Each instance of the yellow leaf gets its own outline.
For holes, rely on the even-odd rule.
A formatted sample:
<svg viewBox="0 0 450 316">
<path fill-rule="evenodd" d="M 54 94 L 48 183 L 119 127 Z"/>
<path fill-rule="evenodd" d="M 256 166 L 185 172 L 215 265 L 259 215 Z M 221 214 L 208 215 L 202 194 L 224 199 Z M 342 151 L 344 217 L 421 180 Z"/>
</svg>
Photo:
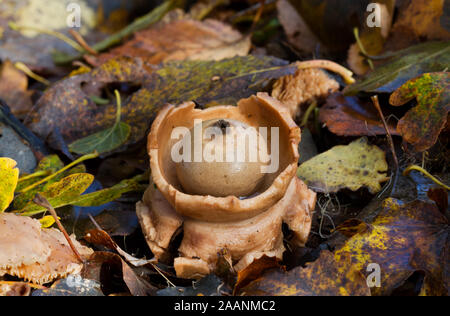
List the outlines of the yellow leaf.
<svg viewBox="0 0 450 316">
<path fill-rule="evenodd" d="M 18 182 L 19 173 L 19 169 L 16 168 L 17 163 L 13 160 L 9 158 L 0 158 L 0 213 L 4 212 L 8 207 L 12 201 L 14 197 L 14 192 Z"/>
<path fill-rule="evenodd" d="M 381 187 L 380 183 L 388 180 L 387 174 L 388 166 L 385 158 L 385 154 L 381 149 L 376 146 L 369 145 L 366 138 L 361 138 L 345 146 L 336 146 L 329 150 L 323 153 L 318 155 L 302 164 L 298 169 L 297 173 L 298 177 L 305 181 L 313 190 L 326 193 L 339 191 L 340 189 L 345 188 L 355 191 L 364 186 L 368 188 L 371 193 L 375 193 L 380 191 Z"/>
<path fill-rule="evenodd" d="M 54 216 L 48 215 L 46 216 L 45 216 L 39 220 L 42 228 L 50 228 L 55 222 Z"/>
</svg>

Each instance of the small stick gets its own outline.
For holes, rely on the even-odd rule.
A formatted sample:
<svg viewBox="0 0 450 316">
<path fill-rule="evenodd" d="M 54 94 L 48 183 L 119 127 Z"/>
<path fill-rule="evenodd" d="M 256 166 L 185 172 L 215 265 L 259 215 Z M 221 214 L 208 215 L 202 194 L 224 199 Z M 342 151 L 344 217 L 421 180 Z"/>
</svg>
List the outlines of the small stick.
<svg viewBox="0 0 450 316">
<path fill-rule="evenodd" d="M 447 190 L 450 190 L 450 186 L 447 185 L 442 182 L 435 177 L 431 175 L 431 174 L 421 167 L 416 165 L 411 165 L 404 170 L 403 173 L 404 176 L 408 176 L 411 171 L 415 170 L 420 172 L 429 178 L 434 182 L 439 185 L 443 187 Z"/>
<path fill-rule="evenodd" d="M 45 208 L 50 212 L 58 226 L 60 230 L 63 234 L 69 244 L 69 245 L 77 258 L 81 263 L 85 262 L 76 248 L 73 243 L 67 232 L 59 220 L 55 210 L 54 209 L 51 205 L 46 198 L 39 194 L 36 194 L 36 195 L 33 200 L 33 202 Z"/>
<path fill-rule="evenodd" d="M 399 165 L 395 149 L 393 140 L 386 121 L 379 103 L 379 100 L 377 95 L 371 97 L 373 103 L 379 114 L 382 121 L 387 134 L 388 141 L 391 148 L 392 153 L 395 165 L 396 165 L 396 168 L 398 171 Z"/>
<path fill-rule="evenodd" d="M 80 45 L 89 53 L 93 55 L 98 55 L 98 52 L 91 47 L 89 45 L 84 39 L 80 33 L 72 29 L 70 29 L 69 32 Z"/>
</svg>

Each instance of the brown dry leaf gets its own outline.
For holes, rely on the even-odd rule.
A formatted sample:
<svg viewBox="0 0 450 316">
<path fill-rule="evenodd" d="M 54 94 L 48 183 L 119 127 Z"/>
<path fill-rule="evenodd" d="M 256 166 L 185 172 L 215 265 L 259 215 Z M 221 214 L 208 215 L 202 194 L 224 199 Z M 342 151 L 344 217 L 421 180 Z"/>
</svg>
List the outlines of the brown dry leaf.
<svg viewBox="0 0 450 316">
<path fill-rule="evenodd" d="M 272 93 L 272 97 L 276 98 L 287 106 L 292 116 L 294 117 L 300 114 L 301 109 L 301 105 L 305 104 L 319 98 L 326 98 L 330 93 L 335 92 L 339 89 L 339 83 L 330 77 L 321 69 L 298 69 L 295 75 L 289 75 L 281 78 L 276 81 L 273 87 Z"/>
<path fill-rule="evenodd" d="M 0 66 L 0 96 L 10 107 L 12 112 L 15 116 L 20 118 L 26 115 L 31 109 L 33 104 L 31 98 L 33 92 L 28 90 L 28 79 L 26 75 L 15 67 L 11 61 L 7 60 Z"/>
<path fill-rule="evenodd" d="M 320 108 L 319 120 L 326 125 L 331 132 L 340 136 L 365 136 L 382 135 L 386 134 L 386 131 L 375 107 L 370 101 L 364 101 L 357 97 L 347 97 L 340 93 L 334 93 L 328 97 L 325 105 Z M 395 122 L 389 120 L 388 124 L 390 135 L 399 135 L 396 129 Z"/>
<path fill-rule="evenodd" d="M 238 293 L 242 287 L 246 286 L 252 281 L 256 280 L 262 275 L 264 271 L 274 268 L 279 268 L 280 264 L 279 260 L 275 257 L 270 257 L 264 254 L 262 257 L 255 259 L 252 263 L 242 270 L 238 272 L 238 276 L 236 284 L 235 283 L 234 293 Z"/>
<path fill-rule="evenodd" d="M 277 3 L 278 14 L 278 18 L 283 27 L 285 31 L 289 41 L 296 49 L 309 53 L 313 53 L 316 49 L 320 43 L 316 36 L 312 32 L 309 27 L 301 16 L 292 5 L 288 0 L 279 0 Z"/>
<path fill-rule="evenodd" d="M 229 26 L 219 21 L 210 19 L 203 22 L 187 19 L 183 19 L 160 24 L 156 27 L 135 33 L 134 38 L 123 45 L 97 57 L 89 57 L 87 61 L 97 66 L 117 56 L 139 57 L 152 64 L 158 64 L 165 61 L 182 60 L 220 60 L 237 56 L 244 56 L 248 54 L 251 46 L 251 42 L 249 37 L 243 37 L 239 32 L 234 30 Z"/>
<path fill-rule="evenodd" d="M 383 208 L 371 224 L 355 220 L 343 224 L 337 229 L 347 236 L 352 236 L 344 245 L 335 252 L 335 258 L 339 261 L 343 258 L 351 257 L 351 264 L 365 274 L 369 264 L 375 263 L 381 267 L 380 286 L 372 288 L 372 294 L 383 295 L 390 295 L 394 289 L 400 286 L 416 271 L 421 271 L 425 273 L 423 294 L 448 295 L 450 280 L 446 271 L 449 260 L 450 232 L 448 221 L 435 205 L 421 201 L 416 201 L 403 205 L 401 201 L 390 198 L 383 202 Z"/>
<path fill-rule="evenodd" d="M 386 44 L 386 50 L 395 50 L 402 49 L 417 43 L 425 41 L 438 40 L 450 40 L 450 32 L 441 25 L 442 18 L 445 13 L 447 3 L 446 0 L 416 0 L 412 1 L 403 1 L 398 11 L 399 15 L 392 29 L 390 38 Z"/>
<path fill-rule="evenodd" d="M 39 221 L 9 213 L 0 214 L 0 276 L 6 274 L 12 275 L 39 284 L 44 284 L 61 277 L 80 272 L 83 266 L 74 254 L 63 235 L 59 230 L 53 229 L 41 229 Z M 71 238 L 77 249 L 83 257 L 87 257 L 91 255 L 93 251 L 77 242 L 72 236 Z"/>
<path fill-rule="evenodd" d="M 254 281 L 240 291 L 241 294 L 255 296 L 361 296 L 370 296 L 370 290 L 366 284 L 366 280 L 362 273 L 350 263 L 350 257 L 346 260 L 336 261 L 332 253 L 327 251 L 322 253 L 318 260 L 307 265 L 306 268 L 297 267 L 287 272 L 283 272 L 277 269 L 268 271 L 260 278 Z"/>
</svg>

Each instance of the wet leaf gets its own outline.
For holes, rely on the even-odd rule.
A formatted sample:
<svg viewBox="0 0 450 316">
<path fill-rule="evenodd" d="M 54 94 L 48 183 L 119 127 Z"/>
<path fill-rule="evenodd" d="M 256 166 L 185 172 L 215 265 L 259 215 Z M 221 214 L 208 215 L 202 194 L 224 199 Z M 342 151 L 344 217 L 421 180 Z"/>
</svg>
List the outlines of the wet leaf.
<svg viewBox="0 0 450 316">
<path fill-rule="evenodd" d="M 0 178 L 1 176 L 0 185 L 0 213 L 4 212 L 8 207 L 11 203 L 14 197 L 14 192 L 16 188 L 18 181 L 19 175 L 19 171 L 16 167 L 16 162 L 9 158 L 0 158 Z"/>
<path fill-rule="evenodd" d="M 417 152 L 421 152 L 426 150 L 435 144 L 440 133 L 447 123 L 447 116 L 450 110 L 450 73 L 446 72 L 441 72 L 437 73 L 428 73 L 407 82 L 394 92 L 390 98 L 390 103 L 396 106 L 400 106 L 405 104 L 416 97 L 418 104 L 405 115 L 399 122 L 397 128 L 399 132 L 403 137 L 405 141 L 413 145 Z"/>
<path fill-rule="evenodd" d="M 350 227 L 355 234 L 340 248 L 336 250 L 335 256 L 338 261 L 347 256 L 351 257 L 351 265 L 366 273 L 368 265 L 372 263 L 378 264 L 381 268 L 381 288 L 372 287 L 372 294 L 389 295 L 393 290 L 401 285 L 416 271 L 421 271 L 425 273 L 424 286 L 433 288 L 434 294 L 443 295 L 448 295 L 449 276 L 444 274 L 448 262 L 449 238 L 449 231 L 448 221 L 435 205 L 420 201 L 416 201 L 406 204 L 394 199 L 388 199 L 383 202 L 383 208 L 374 221 L 369 224 L 362 222 L 354 222 L 348 225 L 344 225 L 342 229 L 348 231 Z"/>
<path fill-rule="evenodd" d="M 327 98 L 326 104 L 320 108 L 319 120 L 326 125 L 331 132 L 340 136 L 361 136 L 384 135 L 386 132 L 380 117 L 374 105 L 369 101 L 365 101 L 357 97 L 345 97 L 340 93 L 336 93 Z M 389 121 L 389 130 L 392 135 L 398 135 L 395 124 Z M 387 112 L 383 114 L 387 117 Z"/>
<path fill-rule="evenodd" d="M 26 75 L 15 67 L 8 59 L 0 66 L 0 98 L 3 98 L 6 102 L 12 106 L 12 113 L 17 117 L 24 117 L 31 109 L 33 104 L 31 98 L 33 92 L 28 90 L 28 79 Z"/>
<path fill-rule="evenodd" d="M 250 38 L 242 36 L 239 32 L 234 30 L 229 26 L 217 20 L 207 20 L 203 22 L 187 19 L 181 19 L 172 21 L 168 23 L 161 23 L 152 28 L 135 33 L 134 38 L 123 45 L 113 49 L 108 52 L 97 57 L 90 57 L 89 61 L 95 65 L 99 65 L 116 56 L 138 57 L 152 64 L 158 64 L 165 61 L 178 60 L 220 60 L 237 56 L 244 56 L 248 54 L 251 46 Z"/>
<path fill-rule="evenodd" d="M 73 275 L 61 280 L 56 281 L 49 289 L 41 290 L 37 290 L 32 293 L 32 296 L 96 296 L 104 296 L 101 290 L 101 285 L 97 282 L 93 280 L 84 279 L 77 275 Z"/>
<path fill-rule="evenodd" d="M 385 157 L 385 153 L 376 146 L 368 144 L 367 138 L 361 138 L 345 146 L 336 146 L 329 150 L 303 163 L 298 169 L 297 176 L 306 182 L 310 188 L 317 191 L 326 193 L 335 192 L 345 188 L 355 191 L 362 187 L 367 187 L 372 194 L 381 191 L 380 183 L 389 179 L 386 174 L 388 167 Z"/>
<path fill-rule="evenodd" d="M 423 73 L 438 71 L 442 71 L 450 66 L 450 46 L 448 42 L 429 42 L 409 47 L 409 48 L 396 52 L 391 60 L 376 69 L 360 81 L 345 88 L 343 93 L 350 95 L 360 92 L 377 93 L 391 93 L 409 80 L 414 78 Z"/>
<path fill-rule="evenodd" d="M 262 296 L 370 296 L 370 291 L 366 284 L 366 280 L 359 270 L 350 264 L 350 259 L 340 261 L 336 261 L 332 253 L 323 251 L 319 259 L 314 262 L 307 264 L 306 268 L 301 267 L 297 267 L 287 272 L 283 272 L 278 269 L 268 271 L 260 278 L 254 281 L 240 291 L 241 295 Z"/>
<path fill-rule="evenodd" d="M 100 94 L 109 84 L 128 83 L 141 88 L 129 96 L 122 107 L 122 121 L 131 126 L 131 135 L 126 144 L 133 144 L 145 137 L 147 130 L 160 107 L 167 103 L 178 104 L 192 99 L 201 105 L 232 104 L 259 91 L 272 79 L 294 73 L 296 69 L 294 65 L 288 65 L 285 61 L 271 57 L 261 57 L 247 56 L 218 61 L 192 61 L 170 62 L 162 65 L 152 73 L 146 71 L 141 60 L 125 58 L 114 59 L 88 73 L 71 77 L 53 85 L 38 102 L 39 110 L 32 114 L 33 122 L 30 128 L 45 139 L 53 129 L 59 128 L 65 140 L 70 142 L 103 130 L 113 125 L 115 120 L 115 105 L 98 106 L 89 96 L 96 93 Z M 100 84 L 91 86 L 92 81 Z"/>
</svg>

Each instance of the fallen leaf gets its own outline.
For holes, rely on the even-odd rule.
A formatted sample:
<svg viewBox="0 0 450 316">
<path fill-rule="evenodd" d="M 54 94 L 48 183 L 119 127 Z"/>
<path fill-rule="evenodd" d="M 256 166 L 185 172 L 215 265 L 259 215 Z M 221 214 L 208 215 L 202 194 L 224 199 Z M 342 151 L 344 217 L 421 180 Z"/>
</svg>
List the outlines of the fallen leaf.
<svg viewBox="0 0 450 316">
<path fill-rule="evenodd" d="M 72 152 L 83 155 L 84 154 L 88 154 L 96 151 L 100 154 L 110 152 L 124 144 L 130 136 L 131 127 L 128 124 L 121 122 L 121 97 L 117 90 L 116 91 L 117 106 L 116 121 L 112 127 L 78 140 L 69 145 L 69 150 Z"/>
<path fill-rule="evenodd" d="M 2 63 L 0 70 L 0 98 L 4 99 L 12 108 L 12 113 L 17 117 L 21 118 L 28 114 L 33 105 L 31 98 L 33 92 L 28 90 L 28 79 L 26 75 L 15 67 L 8 59 Z"/>
<path fill-rule="evenodd" d="M 378 93 L 391 93 L 409 80 L 414 78 L 423 73 L 438 71 L 442 71 L 447 68 L 450 63 L 450 46 L 448 42 L 429 42 L 409 47 L 409 48 L 395 52 L 391 60 L 380 66 L 370 73 L 360 81 L 347 87 L 342 91 L 347 95 L 352 95 L 359 92 Z"/>
<path fill-rule="evenodd" d="M 431 188 L 427 191 L 427 195 L 429 199 L 435 202 L 442 214 L 446 214 L 449 204 L 447 190 L 443 188 L 439 187 L 440 188 Z"/>
<path fill-rule="evenodd" d="M 380 117 L 372 102 L 363 100 L 355 96 L 347 97 L 339 93 L 334 93 L 327 98 L 325 105 L 320 108 L 319 117 L 320 122 L 325 124 L 331 132 L 340 136 L 361 136 L 384 135 L 386 132 Z M 389 120 L 388 124 L 391 135 L 399 135 L 396 128 L 396 124 Z M 386 117 L 388 113 L 384 113 Z"/>
<path fill-rule="evenodd" d="M 18 181 L 19 175 L 19 171 L 16 167 L 16 162 L 9 158 L 0 158 L 0 178 L 1 176 L 0 185 L 0 213 L 4 212 L 8 208 L 12 201 L 14 197 L 14 192 L 16 188 Z"/>
<path fill-rule="evenodd" d="M 80 272 L 83 266 L 73 252 L 64 236 L 59 230 L 53 229 L 42 229 L 39 221 L 28 217 L 24 217 L 9 213 L 0 214 L 0 276 L 6 274 L 14 276 L 39 284 L 44 284 L 66 275 Z M 79 244 L 73 237 L 70 238 L 81 255 L 86 258 L 92 254 L 92 250 Z"/>
<path fill-rule="evenodd" d="M 131 267 L 117 254 L 109 252 L 95 252 L 90 258 L 81 275 L 85 278 L 93 279 L 102 283 L 102 289 L 111 282 L 114 282 L 118 279 L 111 280 L 111 279 L 120 277 L 123 282 L 133 296 L 153 296 L 158 289 L 153 286 L 136 271 Z M 115 294 L 116 292 L 110 293 Z"/>
<path fill-rule="evenodd" d="M 249 37 L 243 37 L 239 32 L 234 30 L 229 26 L 217 20 L 207 20 L 203 22 L 187 19 L 182 19 L 160 24 L 146 30 L 141 31 L 134 34 L 134 38 L 123 45 L 113 49 L 97 57 L 89 57 L 88 61 L 92 64 L 97 66 L 117 56 L 138 57 L 152 64 L 175 60 L 220 60 L 237 56 L 244 56 L 248 54 L 251 46 L 251 42 Z"/>
<path fill-rule="evenodd" d="M 131 83 L 141 88 L 136 92 L 131 94 L 122 108 L 122 121 L 131 126 L 131 134 L 127 144 L 133 144 L 144 138 L 149 127 L 160 107 L 167 103 L 179 104 L 191 99 L 204 106 L 219 104 L 232 104 L 259 91 L 272 79 L 294 73 L 296 65 L 288 65 L 285 61 L 271 57 L 246 56 L 219 61 L 193 61 L 171 62 L 163 64 L 151 74 L 146 70 L 141 60 L 125 58 L 113 59 L 88 73 L 68 78 L 53 85 L 36 104 L 39 110 L 32 114 L 33 121 L 30 125 L 31 129 L 43 138 L 47 138 L 50 131 L 59 128 L 65 140 L 70 142 L 103 130 L 113 125 L 115 120 L 115 108 L 113 104 L 99 106 L 88 97 L 96 93 L 99 95 L 108 84 Z M 99 83 L 94 86 L 88 84 L 93 82 Z"/>
<path fill-rule="evenodd" d="M 434 40 L 450 40 L 450 34 L 449 30 L 445 29 L 442 20 L 449 15 L 445 11 L 449 4 L 444 0 L 416 0 L 414 1 L 403 1 L 398 9 L 399 14 L 393 26 L 389 40 L 386 45 L 388 50 L 396 50 L 404 48 L 416 43 Z"/>
<path fill-rule="evenodd" d="M 49 202 L 55 209 L 63 206 L 70 205 L 84 192 L 87 190 L 94 180 L 94 176 L 86 173 L 80 173 L 78 174 L 74 174 L 64 178 L 60 181 L 50 185 L 42 192 L 39 193 L 49 201 Z M 20 213 L 25 216 L 30 216 L 44 212 L 47 209 L 36 204 L 32 201 L 29 201 L 23 209 L 16 210 L 16 212 Z"/>
<path fill-rule="evenodd" d="M 298 169 L 297 176 L 307 183 L 309 187 L 316 191 L 327 193 L 336 192 L 341 189 L 346 188 L 355 191 L 362 187 L 367 187 L 372 194 L 381 191 L 381 182 L 386 182 L 389 178 L 386 174 L 388 167 L 384 152 L 376 146 L 368 144 L 367 138 L 363 137 L 345 146 L 336 146 L 329 150 L 303 163 Z"/>
<path fill-rule="evenodd" d="M 240 289 L 244 287 L 253 281 L 257 279 L 267 270 L 274 268 L 279 268 L 280 264 L 279 260 L 275 257 L 269 257 L 264 254 L 261 258 L 255 259 L 252 263 L 242 270 L 238 272 L 238 276 L 237 281 L 234 288 L 234 293 L 239 293 Z"/>
<path fill-rule="evenodd" d="M 430 73 L 424 74 L 407 82 L 395 91 L 390 97 L 390 103 L 395 106 L 402 106 L 416 97 L 418 104 L 405 115 L 399 122 L 397 128 L 399 132 L 403 137 L 405 141 L 413 145 L 416 151 L 421 152 L 426 150 L 435 144 L 441 131 L 443 130 L 447 122 L 447 116 L 450 110 L 450 72 L 441 72 L 437 73 Z"/>
<path fill-rule="evenodd" d="M 27 203 L 28 203 L 34 198 L 37 193 L 41 193 L 46 190 L 49 186 L 55 183 L 60 181 L 67 176 L 79 173 L 85 173 L 86 169 L 84 165 L 80 164 L 62 173 L 55 176 L 55 177 L 31 190 L 21 193 L 14 198 L 13 206 L 15 210 L 23 209 Z M 17 187 L 16 191 L 19 192 L 31 185 L 41 180 L 50 174 L 54 173 L 64 167 L 63 163 L 57 155 L 51 155 L 43 158 L 39 163 L 34 172 L 46 172 L 42 176 L 34 177 L 30 179 L 26 180 L 20 181 Z"/>
<path fill-rule="evenodd" d="M 320 42 L 311 30 L 302 17 L 299 12 L 297 12 L 291 3 L 287 0 L 281 0 L 277 2 L 277 6 L 278 18 L 283 27 L 285 31 L 289 41 L 296 49 L 310 53 L 313 53 L 316 49 Z"/>
<path fill-rule="evenodd" d="M 312 263 L 307 264 L 306 268 L 301 267 L 297 267 L 287 272 L 280 271 L 280 269 L 270 270 L 265 273 L 258 279 L 254 281 L 240 291 L 241 295 L 260 296 L 370 296 L 370 290 L 366 283 L 366 279 L 358 269 L 350 264 L 350 259 L 338 261 L 336 261 L 332 253 L 323 250 L 319 259 Z"/>
<path fill-rule="evenodd" d="M 383 202 L 383 208 L 371 224 L 355 221 L 348 225 L 344 224 L 337 230 L 345 231 L 351 229 L 355 234 L 340 248 L 335 251 L 336 260 L 340 261 L 344 257 L 351 257 L 351 265 L 368 275 L 367 268 L 370 263 L 378 264 L 381 268 L 380 283 L 381 287 L 372 287 L 372 294 L 381 295 L 390 295 L 394 289 L 401 285 L 416 271 L 421 271 L 425 273 L 424 286 L 428 287 L 431 283 L 436 295 L 448 295 L 449 276 L 444 273 L 449 260 L 449 231 L 448 221 L 435 205 L 420 201 L 415 201 L 407 204 L 403 204 L 397 200 L 389 198 Z"/>
</svg>

